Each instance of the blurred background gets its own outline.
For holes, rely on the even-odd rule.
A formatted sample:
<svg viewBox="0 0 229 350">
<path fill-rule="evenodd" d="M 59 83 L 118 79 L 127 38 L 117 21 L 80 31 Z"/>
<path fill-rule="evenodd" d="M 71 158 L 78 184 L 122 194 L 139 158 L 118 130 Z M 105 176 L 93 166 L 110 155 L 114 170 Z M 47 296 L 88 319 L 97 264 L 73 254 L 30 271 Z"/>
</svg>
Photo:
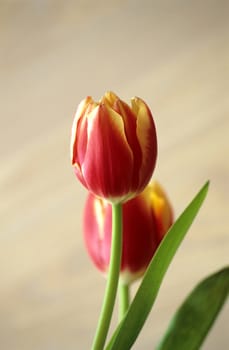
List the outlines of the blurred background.
<svg viewBox="0 0 229 350">
<path fill-rule="evenodd" d="M 112 90 L 127 101 L 134 95 L 142 97 L 152 110 L 157 128 L 159 145 L 159 156 L 154 177 L 165 187 L 174 207 L 176 215 L 180 213 L 207 179 L 211 180 L 210 192 L 205 203 L 167 273 L 154 309 L 133 349 L 154 349 L 173 313 L 181 301 L 200 279 L 228 264 L 229 153 L 228 128 L 229 54 L 228 44 L 229 26 L 229 2 L 225 0 L 185 1 L 153 0 L 114 1 L 0 0 L 0 111 L 1 125 L 0 154 L 1 160 L 0 185 L 0 348 L 6 350 L 70 350 L 90 348 L 102 300 L 105 279 L 95 270 L 85 252 L 82 236 L 81 219 L 86 192 L 74 177 L 69 158 L 69 142 L 71 126 L 77 105 L 88 94 L 99 100 L 106 90 Z M 220 315 L 204 345 L 204 350 L 225 349 L 229 346 L 228 331 L 229 314 L 227 306 Z"/>
</svg>

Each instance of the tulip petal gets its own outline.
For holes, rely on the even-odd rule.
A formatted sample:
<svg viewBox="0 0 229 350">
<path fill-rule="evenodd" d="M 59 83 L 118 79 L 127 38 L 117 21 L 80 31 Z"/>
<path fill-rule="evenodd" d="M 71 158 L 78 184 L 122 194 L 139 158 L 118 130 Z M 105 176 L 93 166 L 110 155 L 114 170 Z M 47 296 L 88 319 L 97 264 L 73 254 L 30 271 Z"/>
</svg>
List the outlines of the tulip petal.
<svg viewBox="0 0 229 350">
<path fill-rule="evenodd" d="M 156 217 L 158 236 L 159 234 L 159 240 L 161 240 L 172 224 L 173 220 L 173 213 L 171 204 L 165 192 L 157 181 L 154 181 L 150 183 L 151 189 L 151 204 Z"/>
<path fill-rule="evenodd" d="M 83 117 L 84 117 L 87 110 L 90 105 L 90 103 L 93 103 L 93 101 L 91 97 L 89 96 L 82 100 L 77 109 L 73 122 L 72 130 L 71 135 L 71 141 L 70 145 L 71 157 L 72 165 L 74 165 L 78 160 L 78 155 L 77 157 L 78 149 L 77 151 L 78 145 L 78 140 L 79 142 L 77 135 L 79 133 L 78 128 L 78 123 L 81 118 L 81 121 Z"/>
<path fill-rule="evenodd" d="M 113 107 L 117 100 L 119 100 L 118 96 L 114 93 L 110 91 L 106 92 L 102 99 L 99 101 L 103 104 L 107 105 L 111 108 L 113 109 Z"/>
<path fill-rule="evenodd" d="M 155 166 L 157 154 L 157 141 L 156 130 L 152 115 L 148 107 L 142 99 L 136 97 L 132 99 L 132 108 L 137 116 L 137 128 L 136 132 L 139 143 L 141 148 L 142 154 L 142 162 L 140 170 L 139 179 L 142 189 L 144 188 L 150 179 Z"/>
<path fill-rule="evenodd" d="M 138 188 L 139 180 L 139 173 L 142 161 L 142 151 L 136 134 L 137 126 L 137 117 L 128 105 L 124 101 L 118 100 L 117 100 L 113 107 L 122 117 L 124 124 L 124 128 L 126 137 L 129 145 L 133 152 L 134 155 L 133 162 L 134 160 L 133 167 L 132 188 L 136 190 Z"/>
<path fill-rule="evenodd" d="M 135 273 L 143 272 L 150 261 L 158 245 L 155 217 L 149 204 L 141 194 L 133 199 L 123 204 L 123 249 L 122 270 L 129 270 L 131 273 L 132 279 L 136 278 Z"/>
<path fill-rule="evenodd" d="M 123 121 L 119 114 L 104 104 L 100 104 L 92 111 L 88 117 L 88 139 L 87 148 L 82 166 L 82 171 L 89 190 L 97 195 L 108 199 L 126 196 L 130 189 L 131 180 L 133 169 L 133 155 L 125 136 Z"/>
<path fill-rule="evenodd" d="M 112 215 L 111 210 L 111 206 L 108 205 L 108 203 L 101 199 L 95 197 L 91 194 L 89 194 L 85 205 L 84 212 L 84 236 L 85 244 L 89 254 L 100 271 L 106 272 L 108 268 L 109 264 L 110 257 L 111 235 Z"/>
</svg>

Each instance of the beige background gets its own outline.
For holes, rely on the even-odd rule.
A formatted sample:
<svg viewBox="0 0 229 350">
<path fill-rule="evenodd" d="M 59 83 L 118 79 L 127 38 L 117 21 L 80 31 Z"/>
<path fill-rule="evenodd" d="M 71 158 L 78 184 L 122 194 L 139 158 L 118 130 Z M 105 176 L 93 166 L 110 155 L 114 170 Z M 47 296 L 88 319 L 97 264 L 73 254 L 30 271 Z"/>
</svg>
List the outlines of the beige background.
<svg viewBox="0 0 229 350">
<path fill-rule="evenodd" d="M 84 250 L 80 220 L 86 192 L 74 178 L 69 159 L 69 136 L 76 105 L 88 94 L 97 99 L 107 90 L 113 90 L 121 97 L 128 100 L 134 95 L 142 96 L 152 109 L 157 127 L 159 143 L 159 155 L 155 176 L 165 186 L 178 215 L 207 179 L 212 180 L 209 196 L 170 268 L 165 279 L 155 307 L 134 349 L 153 349 L 180 301 L 202 277 L 228 264 L 229 191 L 228 186 L 229 167 L 228 116 L 229 109 L 228 88 L 229 83 L 228 66 L 229 2 L 225 0 L 163 1 L 89 1 L 13 1 L 1 0 L 0 5 L 0 116 L 1 120 L 0 223 L 0 348 L 4 350 L 62 350 L 89 349 L 99 313 L 105 282 L 91 264 Z M 228 306 L 220 316 L 202 349 L 228 349 Z"/>
</svg>

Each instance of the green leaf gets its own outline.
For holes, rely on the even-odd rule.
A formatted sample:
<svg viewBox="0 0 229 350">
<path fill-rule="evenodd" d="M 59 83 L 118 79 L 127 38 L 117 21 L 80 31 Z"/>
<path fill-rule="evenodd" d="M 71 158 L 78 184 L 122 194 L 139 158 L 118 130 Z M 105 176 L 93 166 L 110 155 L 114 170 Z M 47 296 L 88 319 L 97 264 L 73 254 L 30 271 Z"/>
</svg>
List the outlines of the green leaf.
<svg viewBox="0 0 229 350">
<path fill-rule="evenodd" d="M 154 303 L 164 276 L 172 259 L 199 210 L 206 196 L 210 182 L 207 182 L 174 224 L 164 238 L 152 260 L 148 267 L 141 284 L 130 307 L 123 320 L 116 330 L 111 340 L 106 349 L 109 350 L 127 350 L 131 348 L 142 328 Z"/>
<path fill-rule="evenodd" d="M 221 309 L 229 293 L 229 266 L 207 278 L 197 285 L 190 295 L 186 299 L 177 311 L 174 316 L 165 335 L 156 350 L 169 350 L 173 349 L 180 350 L 195 350 L 199 349 L 213 323 Z"/>
</svg>

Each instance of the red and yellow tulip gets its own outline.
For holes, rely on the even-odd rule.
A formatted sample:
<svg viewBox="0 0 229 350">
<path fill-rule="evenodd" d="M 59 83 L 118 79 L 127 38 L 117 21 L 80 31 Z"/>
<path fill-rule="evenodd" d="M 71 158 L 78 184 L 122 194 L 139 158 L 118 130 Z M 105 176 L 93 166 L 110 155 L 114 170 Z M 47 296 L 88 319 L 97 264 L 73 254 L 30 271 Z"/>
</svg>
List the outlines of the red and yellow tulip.
<svg viewBox="0 0 229 350">
<path fill-rule="evenodd" d="M 120 277 L 125 284 L 129 283 L 142 275 L 147 267 L 163 237 L 166 233 L 173 222 L 173 213 L 171 205 L 162 187 L 156 182 L 151 182 L 141 194 L 123 204 L 123 244 L 122 251 L 121 272 Z M 93 194 L 89 193 L 84 210 L 84 216 L 83 225 L 85 242 L 90 257 L 99 270 L 106 273 L 108 269 L 110 257 L 110 252 L 112 225 L 112 216 L 111 205 L 105 200 L 94 196 Z"/>
<path fill-rule="evenodd" d="M 113 203 L 124 202 L 142 192 L 150 180 L 155 166 L 157 154 L 157 140 L 154 122 L 151 112 L 145 102 L 139 98 L 135 97 L 131 100 L 131 106 L 120 99 L 112 92 L 107 92 L 99 102 L 95 102 L 91 97 L 88 97 L 81 102 L 77 109 L 72 128 L 71 147 L 71 158 L 75 173 L 80 182 L 92 193 Z"/>
</svg>

